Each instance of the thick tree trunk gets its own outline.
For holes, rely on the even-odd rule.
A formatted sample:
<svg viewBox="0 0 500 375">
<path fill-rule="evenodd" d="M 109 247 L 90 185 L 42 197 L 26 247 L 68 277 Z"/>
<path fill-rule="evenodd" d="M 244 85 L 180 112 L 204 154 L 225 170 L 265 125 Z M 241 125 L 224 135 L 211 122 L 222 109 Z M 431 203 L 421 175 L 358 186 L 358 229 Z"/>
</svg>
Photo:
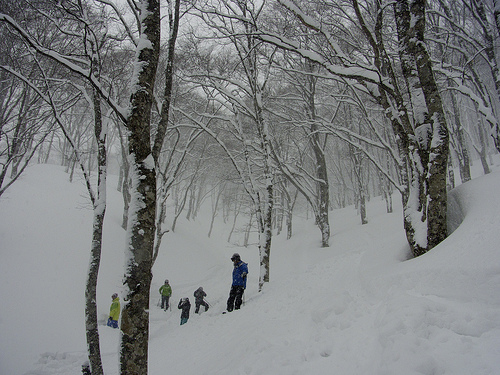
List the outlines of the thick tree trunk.
<svg viewBox="0 0 500 375">
<path fill-rule="evenodd" d="M 409 150 L 411 173 L 409 196 L 405 203 L 405 227 L 407 231 L 407 235 L 415 256 L 421 255 L 434 247 L 447 237 L 447 199 L 446 184 L 449 136 L 439 91 L 434 78 L 430 59 L 424 42 L 425 16 L 425 0 L 412 0 L 410 6 L 406 0 L 398 0 L 395 5 L 395 9 L 400 45 L 400 54 L 403 65 L 403 73 L 409 84 L 409 89 L 412 96 L 416 141 Z M 423 94 L 425 103 L 419 97 L 419 93 Z"/>
<path fill-rule="evenodd" d="M 129 257 L 125 275 L 126 294 L 124 299 L 125 303 L 122 313 L 121 328 L 122 332 L 121 343 L 121 355 L 120 359 L 122 375 L 132 375 L 147 374 L 148 356 L 149 322 L 149 298 L 152 275 L 151 271 L 155 229 L 156 195 L 156 176 L 154 167 L 145 159 L 134 158 L 130 165 L 135 167 L 132 172 L 133 176 L 131 210 L 129 217 L 129 238 L 128 243 Z M 148 161 L 152 164 L 152 157 Z"/>
<path fill-rule="evenodd" d="M 128 238 L 125 276 L 124 277 L 125 290 L 124 305 L 122 312 L 120 354 L 120 375 L 144 375 L 148 373 L 149 306 L 150 287 L 152 276 L 151 272 L 155 231 L 156 207 L 156 170 L 151 148 L 151 110 L 153 99 L 153 92 L 159 57 L 160 33 L 160 9 L 158 0 L 142 0 L 139 7 L 142 33 L 137 51 L 135 67 L 137 69 L 136 82 L 132 82 L 133 90 L 130 101 L 131 110 L 126 124 L 129 132 L 129 160 L 132 183 L 131 190 L 131 201 L 128 224 Z"/>
</svg>

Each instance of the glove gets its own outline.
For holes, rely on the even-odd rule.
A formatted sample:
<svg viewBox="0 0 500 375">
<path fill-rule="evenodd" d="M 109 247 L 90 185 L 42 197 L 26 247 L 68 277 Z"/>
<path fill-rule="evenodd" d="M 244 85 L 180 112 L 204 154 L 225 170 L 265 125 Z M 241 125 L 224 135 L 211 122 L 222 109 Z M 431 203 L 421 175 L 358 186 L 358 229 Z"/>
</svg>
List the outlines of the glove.
<svg viewBox="0 0 500 375">
<path fill-rule="evenodd" d="M 248 275 L 246 274 L 248 273 L 244 272 L 241 274 L 242 278 L 244 278 Z"/>
</svg>

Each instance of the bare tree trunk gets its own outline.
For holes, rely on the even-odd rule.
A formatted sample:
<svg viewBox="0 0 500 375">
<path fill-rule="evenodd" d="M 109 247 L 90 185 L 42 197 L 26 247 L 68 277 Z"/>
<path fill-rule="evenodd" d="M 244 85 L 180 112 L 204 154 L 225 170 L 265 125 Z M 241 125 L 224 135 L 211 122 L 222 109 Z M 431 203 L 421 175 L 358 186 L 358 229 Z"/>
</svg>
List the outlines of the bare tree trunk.
<svg viewBox="0 0 500 375">
<path fill-rule="evenodd" d="M 141 21 L 141 39 L 148 43 L 140 43 L 137 49 L 135 66 L 137 70 L 136 82 L 132 82 L 133 91 L 130 100 L 130 112 L 127 121 L 129 144 L 129 158 L 132 182 L 131 209 L 129 213 L 127 255 L 124 283 L 126 287 L 121 321 L 120 368 L 121 375 L 144 375 L 148 373 L 149 308 L 150 287 L 152 276 L 151 268 L 155 235 L 156 203 L 156 173 L 151 144 L 151 111 L 153 100 L 153 93 L 159 57 L 160 35 L 160 3 L 156 0 L 142 0 L 139 5 Z"/>
<path fill-rule="evenodd" d="M 15 133 L 12 141 L 11 152 L 12 163 L 11 174 L 11 178 L 13 178 L 17 175 L 18 171 L 18 166 L 21 161 L 22 155 L 21 150 L 22 144 L 26 141 L 22 139 L 27 135 L 25 134 L 26 128 L 26 108 L 29 95 L 29 90 L 26 84 L 23 93 L 23 97 L 20 105 L 19 112 L 17 116 L 17 124 L 15 128 Z"/>
<path fill-rule="evenodd" d="M 175 47 L 178 31 L 180 15 L 180 0 L 167 1 L 168 7 L 169 31 L 167 64 L 164 72 L 165 76 L 165 83 L 163 100 L 157 132 L 152 150 L 153 157 L 155 161 L 155 165 L 159 165 L 159 157 L 162 149 L 170 115 L 170 106 L 172 99 L 173 75 L 175 52 Z M 157 207 L 160 211 L 155 220 L 156 224 L 156 238 L 151 267 L 156 260 L 160 249 L 163 236 L 169 231 L 161 229 L 166 217 L 166 201 L 169 195 L 168 187 L 163 186 L 157 198 Z M 167 171 L 165 168 L 164 181 L 165 183 Z M 176 171 L 172 178 L 175 178 Z"/>
<path fill-rule="evenodd" d="M 223 191 L 224 187 L 225 186 L 221 185 L 217 193 L 217 195 L 215 201 L 216 202 L 212 202 L 212 215 L 208 235 L 209 239 L 212 233 L 212 232 L 215 219 L 217 217 L 220 198 Z"/>
<path fill-rule="evenodd" d="M 236 198 L 235 203 L 235 209 L 233 221 L 232 226 L 230 232 L 228 236 L 227 242 L 231 242 L 230 241 L 236 225 L 237 219 L 239 215 L 241 207 L 241 203 L 238 203 L 238 201 Z"/>
<path fill-rule="evenodd" d="M 103 375 L 103 370 L 100 349 L 98 325 L 97 312 L 96 295 L 98 274 L 100 265 L 102 246 L 103 226 L 106 207 L 106 185 L 107 169 L 106 146 L 106 131 L 103 127 L 99 94 L 94 90 L 93 96 L 95 121 L 94 131 L 97 142 L 98 154 L 98 168 L 97 199 L 94 205 L 93 234 L 90 262 L 86 284 L 85 295 L 85 315 L 87 346 L 89 361 L 92 375 Z"/>
<path fill-rule="evenodd" d="M 286 235 L 287 240 L 291 239 L 293 232 L 293 211 L 297 198 L 298 194 L 298 190 L 295 190 L 295 195 L 294 193 L 293 200 L 286 188 L 286 187 L 283 189 L 286 196 L 285 203 L 286 201 L 286 209 L 285 211 L 286 217 L 287 237 Z"/>
<path fill-rule="evenodd" d="M 48 163 L 50 156 L 51 151 L 53 142 L 55 135 L 55 131 L 53 131 L 51 135 L 51 138 L 49 144 L 47 148 L 46 154 L 43 162 L 44 164 Z"/>
<path fill-rule="evenodd" d="M 273 186 L 271 182 L 266 189 L 266 197 L 264 214 L 261 219 L 262 221 L 262 225 L 259 231 L 259 244 L 260 266 L 259 291 L 261 291 L 265 283 L 269 282 L 270 278 L 270 262 L 269 264 L 272 235 L 272 212 L 274 200 L 273 193 Z"/>
<path fill-rule="evenodd" d="M 318 182 L 318 211 L 316 221 L 321 233 L 321 241 L 322 247 L 329 247 L 330 232 L 329 217 L 329 185 L 327 168 L 323 145 L 321 141 L 318 126 L 316 122 L 315 94 L 316 88 L 316 79 L 312 76 L 307 76 L 307 109 L 308 117 L 311 121 L 310 136 L 311 143 L 315 158 L 316 168 L 316 175 Z M 306 59 L 306 71 L 312 72 L 314 69 L 313 63 Z"/>
<path fill-rule="evenodd" d="M 186 215 L 186 219 L 189 221 L 191 218 L 191 214 L 194 208 L 195 194 L 196 184 L 194 184 L 192 190 L 191 188 L 189 192 L 188 207 Z"/>
<path fill-rule="evenodd" d="M 124 177 L 124 167 L 122 163 L 119 168 L 119 174 L 117 183 L 117 187 L 116 188 L 118 192 L 122 192 L 123 181 Z"/>
<path fill-rule="evenodd" d="M 447 237 L 447 199 L 446 184 L 449 136 L 439 91 L 435 81 L 430 58 L 426 49 L 424 40 L 425 20 L 425 0 L 412 0 L 410 5 L 407 0 L 399 0 L 394 4 L 400 45 L 400 54 L 403 65 L 403 73 L 410 84 L 409 89 L 412 95 L 417 95 L 421 89 L 425 100 L 425 107 L 416 107 L 415 119 L 423 119 L 422 123 L 416 122 L 416 127 L 421 144 L 417 143 L 414 151 L 409 154 L 412 171 L 410 182 L 409 197 L 405 202 L 405 226 L 409 242 L 416 257 L 428 251 L 438 244 Z M 418 232 L 422 222 L 426 222 L 425 234 Z"/>
<path fill-rule="evenodd" d="M 448 160 L 448 190 L 455 188 L 455 178 L 452 161 L 451 158 L 451 154 Z"/>
<path fill-rule="evenodd" d="M 362 164 L 363 158 L 360 151 L 352 146 L 350 146 L 350 149 L 353 162 L 353 166 L 354 184 L 356 192 L 356 199 L 362 225 L 369 223 L 366 216 L 366 201 L 364 184 L 363 177 Z"/>
<path fill-rule="evenodd" d="M 262 94 L 258 86 L 258 81 L 256 76 L 251 75 L 254 87 L 258 88 L 254 95 L 254 110 L 256 114 L 256 120 L 261 142 L 261 147 L 263 154 L 263 177 L 266 184 L 265 191 L 265 198 L 261 202 L 261 198 L 257 199 L 258 205 L 263 205 L 263 211 L 258 206 L 256 214 L 259 230 L 259 244 L 260 266 L 259 291 L 261 291 L 265 283 L 269 282 L 270 278 L 270 256 L 272 236 L 272 215 L 274 203 L 274 187 L 273 178 L 270 165 L 271 155 L 271 145 L 270 145 L 268 124 L 265 121 L 262 114 L 263 109 L 260 100 Z M 256 70 L 252 73 L 256 74 Z"/>
<path fill-rule="evenodd" d="M 126 230 L 128 229 L 128 221 L 130 202 L 131 202 L 130 187 L 129 181 L 130 181 L 129 173 L 130 165 L 124 165 L 124 175 L 122 189 L 123 204 L 124 204 L 123 208 L 122 219 L 122 228 Z"/>
<path fill-rule="evenodd" d="M 384 198 L 386 202 L 386 212 L 388 213 L 392 213 L 393 211 L 392 199 L 392 195 L 390 191 L 388 189 L 384 189 Z"/>
<path fill-rule="evenodd" d="M 252 227 L 253 219 L 253 215 L 254 217 L 253 211 L 252 211 L 247 225 L 245 233 L 243 246 L 246 247 L 248 247 L 249 239 Z"/>
<path fill-rule="evenodd" d="M 168 230 L 162 230 L 162 225 L 164 218 L 166 215 L 166 206 L 165 202 L 168 197 L 168 194 L 165 196 L 160 195 L 159 199 L 162 201 L 158 205 L 160 211 L 158 215 L 157 221 L 156 232 L 156 241 L 154 247 L 153 257 L 152 262 L 154 264 L 158 256 L 162 241 L 164 235 L 170 231 Z"/>
<path fill-rule="evenodd" d="M 478 152 L 483 169 L 484 174 L 489 174 L 490 170 L 489 165 L 487 161 L 487 148 L 488 150 L 486 139 L 484 128 L 480 122 L 478 125 L 478 129 L 480 141 L 481 148 Z"/>
<path fill-rule="evenodd" d="M 177 194 L 177 196 L 175 208 L 175 213 L 171 228 L 172 232 L 175 232 L 175 229 L 177 221 L 185 206 L 187 200 L 187 196 L 189 192 L 189 189 L 187 189 L 184 194 L 182 198 L 179 203 L 178 196 Z"/>
<path fill-rule="evenodd" d="M 469 181 L 471 179 L 470 164 L 469 154 L 464 137 L 464 130 L 460 120 L 460 110 L 455 97 L 454 93 L 451 93 L 451 100 L 453 112 L 455 126 L 454 131 L 456 138 L 457 145 L 456 150 L 458 158 L 459 164 L 459 169 L 462 183 Z"/>
</svg>

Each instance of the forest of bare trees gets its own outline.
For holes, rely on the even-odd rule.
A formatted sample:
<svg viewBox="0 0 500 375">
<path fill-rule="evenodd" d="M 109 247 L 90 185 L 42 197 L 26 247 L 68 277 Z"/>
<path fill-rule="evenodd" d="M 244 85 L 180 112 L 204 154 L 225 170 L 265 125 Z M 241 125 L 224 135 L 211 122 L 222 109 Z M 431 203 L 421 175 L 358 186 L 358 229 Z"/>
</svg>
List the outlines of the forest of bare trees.
<svg viewBox="0 0 500 375">
<path fill-rule="evenodd" d="M 86 290 L 86 324 L 89 360 L 92 374 L 102 374 L 95 300 L 106 204 L 106 174 L 118 174 L 124 204 L 123 227 L 127 232 L 127 266 L 124 271 L 126 292 L 121 327 L 121 374 L 147 374 L 149 288 L 162 237 L 174 229 L 180 214 L 194 220 L 203 203 L 211 206 L 213 219 L 219 214 L 233 229 L 243 233 L 243 247 L 254 237 L 260 254 L 259 291 L 271 280 L 272 235 L 285 230 L 289 239 L 293 234 L 294 213 L 310 215 L 318 227 L 318 243 L 325 248 L 333 241 L 331 223 L 332 209 L 355 205 L 363 225 L 371 219 L 365 203 L 372 198 L 384 199 L 391 213 L 394 191 L 402 201 L 405 234 L 414 257 L 426 253 L 447 237 L 447 193 L 457 181 L 468 182 L 472 163 L 481 163 L 485 174 L 489 173 L 490 156 L 500 151 L 500 74 L 497 60 L 500 31 L 500 4 L 495 0 L 310 0 L 245 1 L 235 0 L 58 0 L 0 0 L 0 196 L 15 183 L 30 163 L 54 163 L 66 167 L 70 180 L 76 171 L 84 177 L 94 212 L 89 273 Z"/>
</svg>

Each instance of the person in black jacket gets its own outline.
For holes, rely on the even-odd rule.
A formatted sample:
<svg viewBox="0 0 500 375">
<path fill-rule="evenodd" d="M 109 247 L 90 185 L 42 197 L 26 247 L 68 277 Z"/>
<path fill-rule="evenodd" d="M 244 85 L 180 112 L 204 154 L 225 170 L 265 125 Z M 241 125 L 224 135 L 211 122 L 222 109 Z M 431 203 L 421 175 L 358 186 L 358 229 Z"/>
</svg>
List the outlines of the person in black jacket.
<svg viewBox="0 0 500 375">
<path fill-rule="evenodd" d="M 189 299 L 189 298 L 185 297 L 187 298 L 183 298 L 179 301 L 178 308 L 181 309 L 182 309 L 181 314 L 181 318 L 180 325 L 181 325 L 185 324 L 188 320 L 189 318 L 189 314 L 191 306 Z"/>
<path fill-rule="evenodd" d="M 201 286 L 194 292 L 195 302 L 195 313 L 199 313 L 200 306 L 204 306 L 205 308 L 205 313 L 209 308 L 209 304 L 205 301 L 204 300 L 204 296 L 205 298 L 207 294 L 204 291 L 202 287 Z"/>
</svg>

